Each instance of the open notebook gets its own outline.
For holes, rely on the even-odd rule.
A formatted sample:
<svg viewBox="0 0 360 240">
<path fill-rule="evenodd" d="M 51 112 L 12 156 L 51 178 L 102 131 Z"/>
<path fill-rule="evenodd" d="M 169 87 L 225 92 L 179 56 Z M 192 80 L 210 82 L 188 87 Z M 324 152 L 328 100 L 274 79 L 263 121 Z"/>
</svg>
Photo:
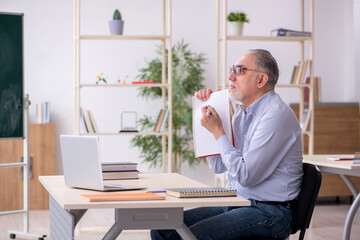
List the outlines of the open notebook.
<svg viewBox="0 0 360 240">
<path fill-rule="evenodd" d="M 219 115 L 222 121 L 226 136 L 228 137 L 231 142 L 233 142 L 230 113 L 230 109 L 229 90 L 221 90 L 223 91 L 218 91 L 211 94 L 209 99 L 205 102 L 201 101 L 195 97 L 193 97 L 193 132 L 194 144 L 195 156 L 198 158 L 206 157 L 220 154 L 220 150 L 214 137 L 207 129 L 202 126 L 200 122 L 202 115 L 201 108 L 204 106 L 209 105 L 213 107 Z"/>
</svg>

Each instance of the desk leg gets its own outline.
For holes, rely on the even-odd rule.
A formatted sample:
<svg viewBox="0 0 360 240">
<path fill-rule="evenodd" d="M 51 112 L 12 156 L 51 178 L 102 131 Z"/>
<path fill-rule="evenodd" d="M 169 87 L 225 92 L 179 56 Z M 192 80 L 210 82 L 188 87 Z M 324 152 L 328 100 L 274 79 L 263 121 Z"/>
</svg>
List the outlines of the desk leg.
<svg viewBox="0 0 360 240">
<path fill-rule="evenodd" d="M 183 223 L 180 227 L 181 228 L 176 229 L 176 230 L 181 237 L 186 240 L 196 240 L 196 238 L 187 226 Z"/>
<path fill-rule="evenodd" d="M 183 208 L 146 208 L 142 209 L 115 209 L 115 222 L 108 232 L 106 234 L 102 240 L 114 240 L 120 234 L 122 230 L 137 229 L 175 229 L 183 239 L 188 240 L 196 240 L 196 239 L 189 229 L 183 222 Z"/>
<path fill-rule="evenodd" d="M 69 211 L 64 209 L 53 199 L 50 194 L 49 200 L 50 210 L 49 208 L 50 222 L 50 235 L 52 240 L 74 239 L 74 230 L 76 225 L 80 220 L 87 210 L 86 209 L 82 210 L 71 210 Z"/>
<path fill-rule="evenodd" d="M 103 238 L 103 240 L 112 240 L 116 239 L 118 235 L 122 232 L 122 230 L 117 221 L 115 221 L 115 222 Z"/>
<path fill-rule="evenodd" d="M 357 190 L 355 186 L 352 182 L 348 176 L 344 175 L 340 175 L 343 179 L 351 191 L 354 197 L 354 201 L 351 206 L 346 218 L 345 224 L 344 225 L 343 240 L 350 240 L 351 228 L 353 220 L 354 217 L 360 205 L 360 195 Z"/>
</svg>

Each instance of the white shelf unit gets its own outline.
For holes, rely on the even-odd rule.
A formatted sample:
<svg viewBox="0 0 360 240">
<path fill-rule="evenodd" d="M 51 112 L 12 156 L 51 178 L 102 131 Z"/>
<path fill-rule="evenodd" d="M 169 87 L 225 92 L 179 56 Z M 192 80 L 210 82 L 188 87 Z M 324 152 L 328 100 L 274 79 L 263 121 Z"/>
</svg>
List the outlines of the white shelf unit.
<svg viewBox="0 0 360 240">
<path fill-rule="evenodd" d="M 172 11 L 171 0 L 162 0 L 162 7 L 163 20 L 162 31 L 162 35 L 80 35 L 80 0 L 75 0 L 74 13 L 74 44 L 75 52 L 74 56 L 75 82 L 75 108 L 74 131 L 75 135 L 101 135 L 105 136 L 130 135 L 149 135 L 162 136 L 162 168 L 163 172 L 171 172 L 172 166 L 172 84 Z M 80 117 L 81 95 L 81 90 L 85 88 L 119 88 L 120 91 L 128 88 L 129 87 L 158 87 L 162 89 L 162 108 L 169 108 L 168 124 L 168 128 L 166 132 L 157 133 L 153 132 L 135 132 L 131 133 L 127 132 L 119 133 L 101 132 L 93 134 L 85 133 L 81 133 L 80 128 Z M 142 41 L 152 41 L 157 40 L 162 43 L 162 83 L 146 84 L 127 84 L 123 85 L 119 84 L 103 84 L 99 85 L 95 84 L 81 84 L 80 67 L 80 45 L 82 41 L 98 41 L 98 40 L 121 41 L 127 40 Z M 168 50 L 168 62 L 166 67 L 166 47 Z M 166 150 L 166 138 L 168 138 L 168 147 Z M 166 79 L 166 68 L 167 67 L 168 76 Z"/>
<path fill-rule="evenodd" d="M 285 42 L 298 42 L 300 46 L 301 61 L 304 61 L 305 49 L 305 42 L 309 42 L 309 60 L 311 60 L 310 75 L 310 84 L 277 84 L 275 88 L 298 88 L 300 92 L 299 107 L 299 121 L 301 121 L 304 109 L 304 92 L 305 88 L 309 88 L 309 103 L 308 107 L 311 112 L 310 120 L 308 128 L 303 130 L 302 134 L 308 136 L 309 145 L 308 154 L 314 154 L 314 77 L 314 45 L 313 41 L 314 37 L 314 0 L 309 0 L 309 12 L 311 37 L 289 37 L 259 36 L 231 36 L 227 35 L 227 16 L 228 12 L 227 5 L 228 0 L 216 0 L 217 35 L 217 43 L 216 57 L 217 61 L 216 68 L 216 89 L 227 87 L 227 68 L 228 70 L 227 61 L 227 41 L 262 41 Z M 300 15 L 301 31 L 304 31 L 304 0 L 300 0 L 299 5 L 301 13 Z M 220 57 L 220 49 L 222 46 L 222 54 Z M 220 30 L 222 24 L 222 34 Z M 220 59 L 222 60 L 222 66 L 221 66 Z M 223 74 L 221 78 L 219 73 Z M 222 7 L 220 6 L 222 1 Z M 220 67 L 222 68 L 220 73 Z"/>
</svg>

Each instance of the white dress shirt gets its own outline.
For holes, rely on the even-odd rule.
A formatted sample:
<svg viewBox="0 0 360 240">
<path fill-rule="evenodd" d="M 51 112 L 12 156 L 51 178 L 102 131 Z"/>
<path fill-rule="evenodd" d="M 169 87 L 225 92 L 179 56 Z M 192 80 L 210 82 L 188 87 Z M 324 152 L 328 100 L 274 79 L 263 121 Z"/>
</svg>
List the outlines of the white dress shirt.
<svg viewBox="0 0 360 240">
<path fill-rule="evenodd" d="M 292 200 L 297 197 L 299 192 L 303 173 L 302 168 L 302 146 L 301 129 L 294 113 L 290 107 L 282 101 L 278 94 L 271 90 L 245 109 L 242 105 L 235 111 L 232 123 L 235 147 L 224 134 L 217 141 L 220 148 L 221 155 L 206 158 L 211 168 L 214 173 L 222 173 L 227 171 L 228 181 L 227 188 L 237 190 L 239 196 L 248 199 L 252 199 L 262 201 L 285 201 Z"/>
</svg>

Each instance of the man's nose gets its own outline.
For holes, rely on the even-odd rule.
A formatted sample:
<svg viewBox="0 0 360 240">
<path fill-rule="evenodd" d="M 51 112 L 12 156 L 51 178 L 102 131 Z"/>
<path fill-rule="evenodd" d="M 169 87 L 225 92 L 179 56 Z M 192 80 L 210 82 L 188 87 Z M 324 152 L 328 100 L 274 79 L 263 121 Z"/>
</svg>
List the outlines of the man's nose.
<svg viewBox="0 0 360 240">
<path fill-rule="evenodd" d="M 234 73 L 232 71 L 228 76 L 228 80 L 233 81 L 237 80 L 236 79 L 236 77 Z"/>
</svg>

